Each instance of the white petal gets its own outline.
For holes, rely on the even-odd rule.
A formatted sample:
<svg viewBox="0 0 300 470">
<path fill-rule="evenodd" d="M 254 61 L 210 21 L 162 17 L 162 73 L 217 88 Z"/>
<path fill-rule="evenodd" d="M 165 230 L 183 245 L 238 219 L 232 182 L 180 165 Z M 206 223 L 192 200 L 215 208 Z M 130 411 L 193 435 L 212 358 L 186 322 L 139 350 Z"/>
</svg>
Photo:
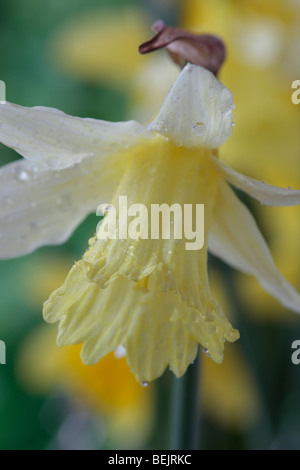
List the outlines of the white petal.
<svg viewBox="0 0 300 470">
<path fill-rule="evenodd" d="M 171 138 L 178 145 L 182 145 L 189 148 L 195 148 L 199 147 L 203 148 L 214 149 L 222 145 L 232 134 L 232 110 L 234 107 L 232 93 L 209 71 L 199 66 L 188 64 L 180 74 L 170 91 L 159 113 L 147 128 L 149 130 L 155 130 Z"/>
<path fill-rule="evenodd" d="M 258 280 L 264 289 L 272 295 L 284 306 L 295 312 L 300 312 L 300 295 L 284 278 L 278 270 L 275 265 L 268 247 L 256 224 L 255 220 L 244 204 L 243 205 L 225 182 L 220 186 L 220 192 L 216 201 L 214 217 L 212 223 L 208 243 L 210 252 L 232 266 L 247 274 L 254 275 Z"/>
<path fill-rule="evenodd" d="M 52 108 L 38 107 L 28 108 L 5 102 L 0 104 L 0 142 L 14 149 L 25 158 L 51 169 L 67 168 L 87 157 L 95 155 L 99 156 L 114 153 L 137 143 L 141 127 L 135 120 L 122 123 L 111 123 L 104 121 L 92 119 L 85 119 L 69 116 L 62 112 Z"/>
<path fill-rule="evenodd" d="M 16 257 L 30 252 L 43 245 L 63 243 L 71 234 L 76 227 L 90 212 L 95 211 L 100 202 L 110 202 L 115 185 L 122 175 L 123 163 L 115 160 L 118 157 L 113 157 L 109 165 L 104 165 L 104 159 L 87 158 L 82 163 L 63 170 L 49 170 L 24 160 L 20 160 L 4 166 L 0 170 L 0 258 Z"/>
<path fill-rule="evenodd" d="M 226 180 L 237 188 L 240 189 L 264 205 L 277 206 L 288 206 L 300 204 L 300 190 L 293 190 L 290 188 L 283 188 L 270 185 L 251 178 L 237 172 L 226 165 L 216 158 L 214 156 L 215 162 L 217 167 L 222 173 Z"/>
</svg>

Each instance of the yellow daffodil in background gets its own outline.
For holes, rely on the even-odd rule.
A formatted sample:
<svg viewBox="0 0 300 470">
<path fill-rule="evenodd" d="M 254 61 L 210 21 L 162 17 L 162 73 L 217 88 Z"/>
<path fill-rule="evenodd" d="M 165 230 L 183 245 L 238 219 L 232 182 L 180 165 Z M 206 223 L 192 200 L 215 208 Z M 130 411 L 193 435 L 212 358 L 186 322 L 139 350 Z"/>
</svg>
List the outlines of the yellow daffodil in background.
<svg viewBox="0 0 300 470">
<path fill-rule="evenodd" d="M 237 173 L 216 159 L 216 151 L 232 134 L 232 94 L 208 71 L 200 66 L 187 64 L 179 75 L 156 117 L 145 126 L 135 122 L 115 123 L 75 118 L 50 108 L 25 108 L 7 103 L 0 105 L 0 140 L 20 153 L 26 159 L 1 168 L 1 187 L 7 202 L 2 208 L 1 219 L 6 222 L 1 239 L 1 257 L 18 256 L 45 244 L 63 242 L 88 213 L 96 210 L 101 202 L 113 201 L 117 207 L 119 195 L 127 194 L 129 203 L 142 203 L 148 207 L 154 203 L 205 204 L 205 249 L 195 252 L 187 251 L 182 240 L 100 240 L 94 237 L 82 260 L 75 264 L 63 286 L 51 295 L 43 311 L 48 322 L 60 321 L 58 340 L 59 345 L 84 343 L 81 355 L 84 362 L 93 364 L 121 345 L 125 347 L 128 364 L 140 382 L 150 381 L 160 376 L 168 364 L 176 376 L 181 376 L 196 356 L 199 342 L 216 362 L 222 362 L 225 339 L 233 343 L 239 336 L 228 321 L 210 291 L 207 270 L 207 250 L 242 271 L 256 276 L 263 287 L 289 309 L 298 312 L 300 308 L 300 296 L 284 279 L 274 265 L 269 250 L 250 213 L 229 188 L 228 182 L 266 205 L 292 205 L 300 203 L 300 192 L 267 185 Z"/>
<path fill-rule="evenodd" d="M 166 94 L 178 75 L 178 67 L 170 60 L 166 60 L 165 54 L 158 53 L 154 55 L 142 56 L 137 53 L 137 45 L 143 42 L 150 21 L 144 10 L 136 8 L 127 8 L 126 12 L 119 11 L 118 14 L 109 11 L 96 14 L 87 14 L 83 17 L 76 17 L 58 27 L 53 35 L 48 48 L 51 59 L 55 67 L 66 75 L 76 78 L 86 83 L 92 83 L 105 85 L 126 91 L 130 104 L 128 112 L 130 118 L 145 120 L 152 118 L 162 104 Z M 98 46 L 105 43 L 105 47 Z"/>
<path fill-rule="evenodd" d="M 261 413 L 261 404 L 256 384 L 247 364 L 246 359 L 237 344 L 230 344 L 226 349 L 223 366 L 219 366 L 205 357 L 202 362 L 203 366 L 203 370 L 201 375 L 202 391 L 203 415 L 212 417 L 215 421 L 222 423 L 228 429 L 246 430 L 252 427 L 257 423 Z"/>
<path fill-rule="evenodd" d="M 38 257 L 31 261 L 30 265 L 26 270 L 27 274 L 23 281 L 23 285 L 24 297 L 30 309 L 40 311 L 40 308 L 46 298 L 56 289 L 62 284 L 69 271 L 74 261 L 70 255 L 62 254 L 62 253 L 55 255 L 44 254 L 40 253 Z M 46 265 L 48 269 L 44 269 Z"/>
<path fill-rule="evenodd" d="M 116 442 L 120 441 L 128 446 L 140 446 L 145 440 L 152 428 L 153 406 L 154 402 L 151 387 L 141 387 L 130 371 L 125 357 L 118 356 L 118 352 L 107 355 L 104 359 L 94 366 L 85 366 L 80 359 L 80 345 L 72 347 L 57 348 L 55 339 L 56 335 L 56 329 L 43 326 L 32 331 L 26 338 L 19 350 L 19 358 L 17 366 L 17 374 L 20 381 L 27 390 L 35 394 L 43 395 L 62 388 L 80 407 L 84 406 L 88 410 L 105 420 L 106 432 Z"/>
<path fill-rule="evenodd" d="M 51 56 L 57 67 L 62 68 L 66 74 L 94 83 L 106 83 L 110 85 L 128 87 L 132 86 L 132 75 L 142 66 L 143 58 L 136 53 L 137 45 L 143 42 L 148 25 L 148 18 L 143 10 L 137 10 L 128 8 L 117 12 L 109 10 L 89 13 L 64 23 L 61 28 L 57 29 L 56 33 L 49 48 Z"/>
</svg>

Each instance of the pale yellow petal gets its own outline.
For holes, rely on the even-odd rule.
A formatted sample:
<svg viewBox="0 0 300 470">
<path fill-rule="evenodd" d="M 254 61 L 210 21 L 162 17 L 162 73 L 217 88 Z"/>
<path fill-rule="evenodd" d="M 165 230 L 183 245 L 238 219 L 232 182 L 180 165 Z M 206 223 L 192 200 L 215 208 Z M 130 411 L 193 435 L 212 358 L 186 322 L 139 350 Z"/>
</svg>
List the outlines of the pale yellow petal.
<svg viewBox="0 0 300 470">
<path fill-rule="evenodd" d="M 124 341 L 130 329 L 130 325 L 134 320 L 134 312 L 137 307 L 133 302 L 128 310 L 127 297 L 131 298 L 133 291 L 133 284 L 128 283 L 125 278 L 119 278 L 117 282 L 113 283 L 106 289 L 100 289 L 97 285 L 86 280 L 82 267 L 82 261 L 74 266 L 62 287 L 53 293 L 44 305 L 44 317 L 50 324 L 60 320 L 58 339 L 58 345 L 75 344 L 86 342 L 83 354 L 84 362 L 95 363 L 108 353 L 117 349 Z M 95 347 L 93 342 L 97 343 Z"/>
<path fill-rule="evenodd" d="M 136 283 L 151 274 L 156 281 L 157 289 L 162 291 L 175 290 L 189 306 L 204 310 L 207 303 L 208 282 L 207 271 L 207 249 L 206 242 L 216 193 L 218 189 L 219 178 L 210 159 L 210 154 L 204 151 L 188 151 L 162 139 L 145 147 L 134 155 L 114 197 L 113 204 L 120 212 L 119 225 L 116 239 L 103 240 L 95 238 L 90 248 L 84 255 L 86 278 L 97 283 L 100 287 L 104 287 L 115 278 L 121 275 Z M 162 239 L 161 231 L 158 239 L 153 239 L 151 229 L 155 225 L 152 216 L 151 205 L 164 203 L 170 207 L 174 204 L 179 204 L 181 209 L 186 205 L 204 204 L 205 215 L 203 248 L 195 250 L 187 250 L 183 231 L 181 238 L 176 236 L 171 228 L 169 239 Z M 127 210 L 119 207 L 119 196 L 128 195 L 127 207 L 135 203 L 144 204 L 148 211 L 149 228 L 147 232 L 148 238 L 134 240 L 130 238 L 121 239 L 122 214 Z M 108 214 L 108 219 L 115 214 Z M 130 227 L 130 216 L 127 223 Z M 202 223 L 199 231 L 204 228 Z"/>
<path fill-rule="evenodd" d="M 7 258 L 19 256 L 30 252 L 41 246 L 63 243 L 88 214 L 96 211 L 98 205 L 111 200 L 115 186 L 122 176 L 126 162 L 126 154 L 123 155 L 104 158 L 87 158 L 81 163 L 63 170 L 54 170 L 43 168 L 29 161 L 19 160 L 0 168 L 0 258 Z"/>
<path fill-rule="evenodd" d="M 121 210 L 118 214 L 118 233 L 111 229 L 109 233 L 117 235 L 115 239 L 102 239 L 96 236 L 90 240 L 90 247 L 82 259 L 74 266 L 64 285 L 53 294 L 45 305 L 44 312 L 46 320 L 51 322 L 60 321 L 58 340 L 59 345 L 83 343 L 82 358 L 85 363 L 93 364 L 120 345 L 125 347 L 129 364 L 138 380 L 149 381 L 160 376 L 168 364 L 177 376 L 182 376 L 195 357 L 199 342 L 216 362 L 222 362 L 225 341 L 235 341 L 240 336 L 227 320 L 222 310 L 211 295 L 207 271 L 207 238 L 216 197 L 220 183 L 220 178 L 208 151 L 188 150 L 162 138 L 133 151 L 128 159 L 128 167 L 112 201 L 114 207 Z M 146 233 L 149 237 L 133 239 L 126 232 L 124 240 L 120 235 L 124 227 L 121 219 L 133 203 L 148 207 L 150 216 L 149 228 L 153 222 L 150 205 L 166 203 L 169 207 L 177 203 L 181 208 L 204 203 L 205 213 L 204 240 L 201 249 L 187 250 L 185 233 L 178 239 L 173 231 L 165 240 L 161 235 L 161 229 L 157 239 L 151 239 L 151 232 Z M 114 218 L 114 211 L 109 210 L 100 226 Z M 120 198 L 127 194 L 126 207 L 121 206 Z"/>
<path fill-rule="evenodd" d="M 209 71 L 199 66 L 187 64 L 176 80 L 159 112 L 155 118 L 147 128 L 149 130 L 155 130 L 169 137 L 178 145 L 182 145 L 187 148 L 212 149 L 218 148 L 231 136 L 233 122 L 232 111 L 234 107 L 233 102 L 232 93 Z"/>
<path fill-rule="evenodd" d="M 156 294 L 151 291 L 140 300 L 144 306 L 143 312 L 136 319 L 133 332 L 128 338 L 125 344 L 128 361 L 134 373 L 141 381 L 153 380 L 162 374 L 168 364 L 177 377 L 182 376 L 197 354 L 199 343 L 215 362 L 221 363 L 223 359 L 225 340 L 233 342 L 239 338 L 238 332 L 234 330 L 213 298 L 210 298 L 210 315 L 203 315 L 201 311 L 187 307 L 174 292 Z"/>
<path fill-rule="evenodd" d="M 58 342 L 59 346 L 84 342 L 81 355 L 83 362 L 87 364 L 94 364 L 120 345 L 125 347 L 128 362 L 137 379 L 141 382 L 153 380 L 161 375 L 168 365 L 177 377 L 184 374 L 188 366 L 195 358 L 199 343 L 208 351 L 213 360 L 222 363 L 225 339 L 231 342 L 237 340 L 239 335 L 231 326 L 214 300 L 210 298 L 210 313 L 205 315 L 198 311 L 185 305 L 175 292 L 157 292 L 150 278 L 148 293 L 134 288 L 136 284 L 121 277 L 111 282 L 108 287 L 101 289 L 95 284 L 86 280 L 79 261 L 70 273 L 64 285 L 51 295 L 50 299 L 44 304 L 44 316 L 49 323 L 60 321 L 59 327 Z"/>
<path fill-rule="evenodd" d="M 0 104 L 0 142 L 12 148 L 25 158 L 46 168 L 59 169 L 70 167 L 88 157 L 101 156 L 117 153 L 139 142 L 142 128 L 137 122 L 133 121 L 114 123 L 94 119 L 73 117 L 53 108 L 39 107 L 28 108 L 6 102 Z"/>
<path fill-rule="evenodd" d="M 300 190 L 294 190 L 290 188 L 281 188 L 267 184 L 246 176 L 237 172 L 216 158 L 215 159 L 215 165 L 226 180 L 237 188 L 240 189 L 264 205 L 277 206 L 287 206 L 300 204 Z"/>
<path fill-rule="evenodd" d="M 214 215 L 209 235 L 209 250 L 227 263 L 245 273 L 253 275 L 256 277 L 264 289 L 272 295 L 284 306 L 295 312 L 300 313 L 300 295 L 284 278 L 275 266 L 270 252 L 268 246 L 259 230 L 253 217 L 245 205 L 241 203 L 226 183 L 223 183 L 220 187 L 220 191 L 216 201 Z"/>
<path fill-rule="evenodd" d="M 136 318 L 133 331 L 125 343 L 127 358 L 130 367 L 137 378 L 141 382 L 147 382 L 155 379 L 161 375 L 169 364 L 171 369 L 176 376 L 180 377 L 185 373 L 187 368 L 194 360 L 197 354 L 198 346 L 197 340 L 184 326 L 183 321 L 172 321 L 170 317 L 172 312 L 176 314 L 179 304 L 176 298 L 174 294 L 166 293 L 158 295 L 145 294 L 142 300 L 143 310 L 140 315 Z M 176 303 L 176 299 L 178 303 L 177 307 Z"/>
</svg>

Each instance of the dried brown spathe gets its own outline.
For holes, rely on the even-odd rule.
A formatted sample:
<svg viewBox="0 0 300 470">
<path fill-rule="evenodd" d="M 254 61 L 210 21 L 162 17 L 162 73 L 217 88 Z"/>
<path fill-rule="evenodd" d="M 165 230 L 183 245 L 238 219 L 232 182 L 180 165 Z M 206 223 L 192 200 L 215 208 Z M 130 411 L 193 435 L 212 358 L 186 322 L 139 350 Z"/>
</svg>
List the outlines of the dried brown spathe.
<svg viewBox="0 0 300 470">
<path fill-rule="evenodd" d="M 165 47 L 174 62 L 182 68 L 189 62 L 193 64 L 202 66 L 210 71 L 215 75 L 217 75 L 226 57 L 226 51 L 225 46 L 221 39 L 213 35 L 203 34 L 198 35 L 184 30 L 177 27 L 172 27 L 165 25 L 163 21 L 159 20 L 151 27 L 156 34 L 150 41 L 146 42 L 139 47 L 139 53 L 144 54 L 149 53 L 161 48 Z"/>
</svg>

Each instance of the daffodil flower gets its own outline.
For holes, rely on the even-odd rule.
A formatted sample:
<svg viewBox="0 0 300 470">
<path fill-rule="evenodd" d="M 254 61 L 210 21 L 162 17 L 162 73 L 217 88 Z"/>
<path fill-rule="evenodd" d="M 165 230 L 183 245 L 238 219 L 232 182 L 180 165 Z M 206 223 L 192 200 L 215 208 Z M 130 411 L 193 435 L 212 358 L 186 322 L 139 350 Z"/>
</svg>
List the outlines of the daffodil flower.
<svg viewBox="0 0 300 470">
<path fill-rule="evenodd" d="M 74 265 L 63 286 L 53 293 L 43 307 L 45 319 L 51 323 L 59 321 L 58 345 L 84 343 L 81 354 L 84 363 L 93 364 L 121 345 L 125 348 L 128 363 L 139 382 L 148 382 L 160 376 L 168 365 L 176 376 L 181 376 L 196 357 L 199 343 L 208 351 L 214 361 L 222 363 L 225 341 L 234 342 L 240 335 L 231 325 L 210 290 L 207 268 L 207 251 L 243 272 L 256 276 L 263 287 L 283 305 L 296 312 L 300 312 L 300 295 L 282 276 L 275 266 L 268 248 L 250 212 L 229 186 L 234 186 L 266 205 L 291 205 L 300 203 L 300 191 L 274 187 L 239 174 L 218 160 L 216 150 L 232 135 L 232 93 L 209 71 L 201 66 L 188 63 L 182 70 L 155 118 L 144 126 L 134 121 L 117 123 L 71 117 L 57 110 L 42 107 L 24 108 L 7 102 L 0 104 L 0 140 L 25 158 L 1 168 L 1 234 L 0 257 L 5 258 L 23 255 L 43 245 L 63 243 L 82 220 L 103 202 L 112 201 L 117 207 L 119 195 L 127 195 L 129 204 L 142 203 L 148 207 L 154 203 L 205 204 L 205 245 L 201 251 L 187 251 L 183 240 L 105 239 L 92 238 L 88 249 L 81 260 Z"/>
</svg>

